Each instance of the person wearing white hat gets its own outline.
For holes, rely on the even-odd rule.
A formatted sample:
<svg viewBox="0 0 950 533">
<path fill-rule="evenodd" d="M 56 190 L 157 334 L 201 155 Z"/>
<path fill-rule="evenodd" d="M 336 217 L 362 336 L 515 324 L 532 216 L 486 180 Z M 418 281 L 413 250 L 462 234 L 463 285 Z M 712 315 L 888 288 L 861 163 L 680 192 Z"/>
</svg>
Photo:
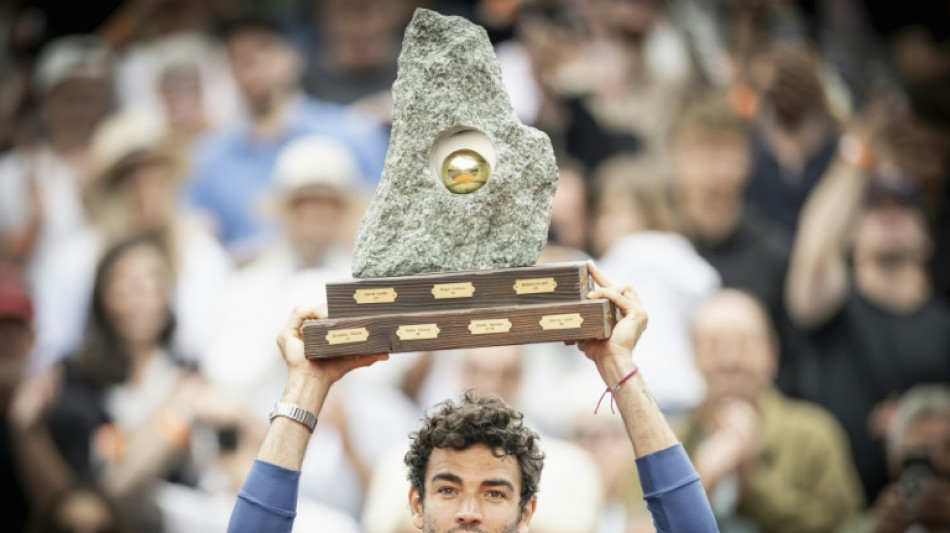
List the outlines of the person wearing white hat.
<svg viewBox="0 0 950 533">
<path fill-rule="evenodd" d="M 356 161 L 348 148 L 332 138 L 317 136 L 307 136 L 292 142 L 279 155 L 273 176 L 274 188 L 269 202 L 271 211 L 281 218 L 284 233 L 299 268 L 309 268 L 342 263 L 344 252 L 340 249 L 339 234 L 344 228 L 348 211 L 355 201 L 360 179 L 360 172 Z"/>
<path fill-rule="evenodd" d="M 88 176 L 85 166 L 90 141 L 95 128 L 111 107 L 111 53 L 104 42 L 92 36 L 67 36 L 52 42 L 42 50 L 35 69 L 33 91 L 39 104 L 41 128 L 39 142 L 15 148 L 0 160 L 0 236 L 8 252 L 28 263 L 27 275 L 34 286 L 37 268 L 48 259 L 48 255 L 77 229 L 85 226 L 86 218 L 81 201 L 82 190 Z"/>
</svg>

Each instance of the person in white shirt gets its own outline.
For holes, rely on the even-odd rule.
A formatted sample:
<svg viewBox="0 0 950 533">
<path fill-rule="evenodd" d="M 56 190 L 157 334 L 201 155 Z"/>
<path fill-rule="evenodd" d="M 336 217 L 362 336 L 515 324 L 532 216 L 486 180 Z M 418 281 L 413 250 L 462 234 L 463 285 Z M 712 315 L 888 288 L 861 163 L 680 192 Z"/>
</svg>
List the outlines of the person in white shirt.
<svg viewBox="0 0 950 533">
<path fill-rule="evenodd" d="M 668 414 L 681 413 L 701 400 L 704 392 L 703 382 L 694 365 L 689 338 L 689 324 L 693 309 L 720 286 L 720 276 L 694 249 L 687 239 L 677 233 L 678 225 L 663 179 L 662 168 L 648 160 L 624 158 L 610 160 L 602 165 L 596 177 L 597 189 L 592 231 L 594 252 L 601 257 L 601 267 L 610 277 L 636 286 L 644 303 L 656 317 L 637 347 L 640 364 L 645 370 L 645 377 L 661 409 Z"/>
</svg>

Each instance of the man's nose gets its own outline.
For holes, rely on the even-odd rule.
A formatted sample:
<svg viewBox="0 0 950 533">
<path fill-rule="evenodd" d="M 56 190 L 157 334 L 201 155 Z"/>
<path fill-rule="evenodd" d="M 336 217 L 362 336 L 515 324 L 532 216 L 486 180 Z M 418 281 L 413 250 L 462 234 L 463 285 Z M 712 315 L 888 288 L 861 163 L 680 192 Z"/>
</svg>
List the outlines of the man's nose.
<svg viewBox="0 0 950 533">
<path fill-rule="evenodd" d="M 480 509 L 476 497 L 467 497 L 463 499 L 456 514 L 456 524 L 481 525 L 481 518 Z"/>
</svg>

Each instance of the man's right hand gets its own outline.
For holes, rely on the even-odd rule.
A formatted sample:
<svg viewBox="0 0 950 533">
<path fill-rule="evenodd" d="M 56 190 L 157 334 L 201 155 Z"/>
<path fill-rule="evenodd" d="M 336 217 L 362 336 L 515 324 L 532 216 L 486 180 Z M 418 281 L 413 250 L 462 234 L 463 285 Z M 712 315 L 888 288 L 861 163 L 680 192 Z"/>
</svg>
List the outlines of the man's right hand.
<svg viewBox="0 0 950 533">
<path fill-rule="evenodd" d="M 285 327 L 277 338 L 277 342 L 288 370 L 291 376 L 299 376 L 320 381 L 327 388 L 352 370 L 358 368 L 368 366 L 378 361 L 389 359 L 387 354 L 379 354 L 363 356 L 352 356 L 319 360 L 306 360 L 304 345 L 301 333 L 302 326 L 306 320 L 328 318 L 324 309 L 311 307 L 300 307 L 293 310 Z"/>
</svg>

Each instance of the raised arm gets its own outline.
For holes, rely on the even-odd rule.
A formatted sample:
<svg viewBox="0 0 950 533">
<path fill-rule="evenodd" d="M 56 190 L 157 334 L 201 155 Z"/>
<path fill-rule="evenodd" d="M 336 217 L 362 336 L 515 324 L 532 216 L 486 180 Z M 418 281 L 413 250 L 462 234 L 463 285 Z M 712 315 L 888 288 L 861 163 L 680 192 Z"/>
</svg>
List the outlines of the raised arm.
<svg viewBox="0 0 950 533">
<path fill-rule="evenodd" d="M 786 299 L 789 316 L 800 327 L 811 328 L 821 325 L 840 309 L 846 298 L 849 282 L 845 246 L 845 240 L 860 207 L 865 184 L 864 171 L 853 161 L 846 161 L 840 156 L 831 166 L 804 206 L 791 259 L 786 288 Z M 856 139 L 846 137 L 845 143 L 859 143 Z M 859 145 L 852 145 L 855 150 L 864 149 Z"/>
<path fill-rule="evenodd" d="M 600 287 L 590 293 L 589 298 L 607 298 L 617 306 L 622 318 L 615 326 L 609 339 L 584 341 L 577 344 L 595 364 L 619 409 L 634 450 L 642 489 L 658 533 L 671 532 L 695 532 L 718 531 L 714 517 L 697 473 L 645 384 L 632 355 L 634 347 L 647 325 L 647 315 L 634 289 L 628 285 L 614 286 L 592 263 L 588 263 L 591 275 Z"/>
<path fill-rule="evenodd" d="M 274 418 L 262 444 L 256 460 L 242 486 L 228 528 L 229 533 L 256 532 L 260 531 L 287 532 L 291 531 L 296 511 L 297 492 L 301 465 L 312 431 L 304 424 L 284 416 Z M 316 309 L 301 308 L 294 311 L 277 340 L 288 369 L 288 380 L 280 400 L 281 404 L 290 404 L 318 416 L 332 385 L 350 371 L 388 358 L 387 354 L 314 361 L 305 359 L 301 330 L 304 320 L 311 318 L 324 318 L 325 314 Z"/>
</svg>

